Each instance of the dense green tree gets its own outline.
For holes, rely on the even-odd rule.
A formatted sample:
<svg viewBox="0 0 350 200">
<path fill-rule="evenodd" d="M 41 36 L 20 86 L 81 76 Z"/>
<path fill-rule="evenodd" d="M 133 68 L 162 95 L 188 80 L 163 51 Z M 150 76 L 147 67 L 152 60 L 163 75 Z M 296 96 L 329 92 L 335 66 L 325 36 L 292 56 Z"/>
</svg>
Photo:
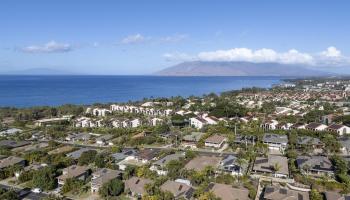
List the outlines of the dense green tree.
<svg viewBox="0 0 350 200">
<path fill-rule="evenodd" d="M 52 167 L 46 167 L 42 169 L 34 172 L 33 177 L 32 183 L 34 187 L 40 188 L 44 190 L 50 190 L 56 187 L 55 169 Z"/>
<path fill-rule="evenodd" d="M 18 200 L 20 199 L 18 195 L 15 191 L 11 190 L 7 190 L 9 191 L 2 189 L 1 188 L 0 195 L 0 199 L 3 200 Z"/>
<path fill-rule="evenodd" d="M 83 152 L 79 158 L 78 160 L 78 164 L 81 165 L 87 165 L 95 161 L 96 155 L 97 155 L 97 151 L 93 150 L 88 150 L 90 151 Z"/>
<path fill-rule="evenodd" d="M 316 189 L 312 189 L 310 193 L 310 200 L 323 200 L 322 194 L 317 191 Z"/>
<path fill-rule="evenodd" d="M 103 154 L 98 154 L 95 158 L 95 166 L 99 168 L 103 168 L 106 167 L 106 156 Z"/>
<path fill-rule="evenodd" d="M 124 182 L 118 179 L 114 179 L 106 183 L 100 188 L 99 192 L 100 196 L 106 199 L 109 197 L 113 197 L 118 196 L 124 191 Z"/>
<path fill-rule="evenodd" d="M 62 192 L 65 193 L 72 191 L 72 190 L 76 192 L 77 191 L 79 191 L 84 184 L 84 181 L 71 178 L 65 180 L 65 183 L 62 188 Z"/>
<path fill-rule="evenodd" d="M 170 128 L 168 124 L 164 123 L 163 124 L 157 125 L 154 129 L 154 133 L 159 134 L 165 133 L 171 130 L 170 129 Z"/>
<path fill-rule="evenodd" d="M 29 181 L 33 179 L 34 171 L 23 171 L 22 173 L 21 171 L 19 178 L 18 176 L 18 181 L 22 183 L 25 182 Z"/>
<path fill-rule="evenodd" d="M 174 178 L 179 177 L 179 175 L 184 166 L 183 162 L 179 160 L 173 160 L 169 161 L 166 165 L 166 168 L 168 172 L 167 176 L 172 179 L 176 179 Z"/>
<path fill-rule="evenodd" d="M 131 177 L 135 175 L 136 171 L 136 167 L 134 166 L 128 165 L 124 171 L 123 175 L 123 179 L 125 180 L 130 178 Z"/>
</svg>

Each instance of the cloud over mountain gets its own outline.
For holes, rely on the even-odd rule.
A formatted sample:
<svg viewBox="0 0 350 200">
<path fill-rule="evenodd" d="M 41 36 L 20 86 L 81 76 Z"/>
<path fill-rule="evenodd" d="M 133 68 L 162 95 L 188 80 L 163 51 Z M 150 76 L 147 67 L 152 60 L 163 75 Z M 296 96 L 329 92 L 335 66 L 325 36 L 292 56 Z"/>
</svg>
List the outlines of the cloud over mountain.
<svg viewBox="0 0 350 200">
<path fill-rule="evenodd" d="M 336 48 L 332 46 L 326 49 L 326 50 L 316 54 L 301 52 L 295 49 L 292 49 L 285 52 L 279 52 L 275 50 L 266 48 L 259 49 L 255 50 L 247 48 L 236 48 L 225 50 L 221 50 L 200 52 L 195 55 L 191 55 L 184 53 L 177 52 L 173 53 L 167 53 L 163 55 L 167 61 L 196 61 L 194 60 L 203 61 L 238 61 L 258 63 L 264 63 L 271 62 L 285 64 L 293 64 L 320 65 L 334 64 L 341 65 L 345 65 L 350 63 L 348 58 L 342 56 L 341 51 Z"/>
</svg>

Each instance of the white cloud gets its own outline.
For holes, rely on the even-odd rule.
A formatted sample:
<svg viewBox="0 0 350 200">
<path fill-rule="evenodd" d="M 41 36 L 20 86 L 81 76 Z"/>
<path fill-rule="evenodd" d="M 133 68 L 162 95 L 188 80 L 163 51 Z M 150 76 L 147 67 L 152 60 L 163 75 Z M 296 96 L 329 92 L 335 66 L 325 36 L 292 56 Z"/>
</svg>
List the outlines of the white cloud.
<svg viewBox="0 0 350 200">
<path fill-rule="evenodd" d="M 139 34 L 131 35 L 130 35 L 124 38 L 120 41 L 120 44 L 132 44 L 147 43 L 145 42 L 152 43 L 160 43 L 158 42 L 165 43 L 173 43 L 180 42 L 188 38 L 188 35 L 184 34 L 176 34 L 167 36 L 159 37 L 150 37 L 142 36 L 144 35 L 137 33 Z"/>
<path fill-rule="evenodd" d="M 134 35 L 130 35 L 122 39 L 121 42 L 123 44 L 132 44 L 141 43 L 147 40 L 146 39 L 146 38 L 140 34 L 136 34 Z"/>
<path fill-rule="evenodd" d="M 341 51 L 336 48 L 337 47 L 331 46 L 327 48 L 327 50 L 321 52 L 321 55 L 326 57 L 337 58 L 342 56 Z"/>
<path fill-rule="evenodd" d="M 21 49 L 23 52 L 32 53 L 57 53 L 68 52 L 73 50 L 72 46 L 69 44 L 62 43 L 58 43 L 54 41 L 51 41 L 43 45 L 33 45 L 21 48 Z"/>
<path fill-rule="evenodd" d="M 259 63 L 273 62 L 287 64 L 295 64 L 320 65 L 324 65 L 331 64 L 335 66 L 340 65 L 349 64 L 350 60 L 341 55 L 341 52 L 334 47 L 330 47 L 325 51 L 320 52 L 322 53 L 315 54 L 300 52 L 296 49 L 292 49 L 285 52 L 278 52 L 272 49 L 265 48 L 254 50 L 247 48 L 236 48 L 225 50 L 209 51 L 205 52 L 201 52 L 195 55 L 190 55 L 183 53 L 175 52 L 177 53 L 168 53 L 163 55 L 167 61 L 189 61 L 193 60 L 206 61 L 243 61 Z"/>
<path fill-rule="evenodd" d="M 176 35 L 168 36 L 160 38 L 160 41 L 165 42 L 179 42 L 184 40 L 188 38 L 189 37 L 185 34 L 174 34 Z"/>
</svg>

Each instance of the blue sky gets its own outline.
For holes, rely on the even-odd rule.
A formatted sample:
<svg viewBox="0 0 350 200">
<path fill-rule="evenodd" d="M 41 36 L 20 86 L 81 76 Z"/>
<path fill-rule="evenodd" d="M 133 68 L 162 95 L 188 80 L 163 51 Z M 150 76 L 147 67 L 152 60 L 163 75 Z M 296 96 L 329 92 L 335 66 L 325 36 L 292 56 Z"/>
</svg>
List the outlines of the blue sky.
<svg viewBox="0 0 350 200">
<path fill-rule="evenodd" d="M 2 0 L 0 7 L 0 72 L 37 68 L 49 68 L 87 74 L 148 74 L 183 61 L 201 60 L 208 61 L 231 61 L 274 62 L 303 64 L 313 67 L 329 68 L 333 71 L 349 73 L 350 39 L 350 1 L 302 0 L 285 1 L 277 0 L 208 1 L 204 0 L 148 1 L 125 0 L 115 1 L 80 1 L 62 0 L 58 1 L 36 0 Z"/>
</svg>

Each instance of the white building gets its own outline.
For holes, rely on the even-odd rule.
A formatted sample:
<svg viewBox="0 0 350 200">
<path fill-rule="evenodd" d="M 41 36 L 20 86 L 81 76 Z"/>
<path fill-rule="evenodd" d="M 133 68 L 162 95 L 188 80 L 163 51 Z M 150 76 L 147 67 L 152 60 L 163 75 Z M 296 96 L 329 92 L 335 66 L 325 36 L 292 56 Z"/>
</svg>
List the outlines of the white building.
<svg viewBox="0 0 350 200">
<path fill-rule="evenodd" d="M 278 125 L 278 121 L 274 120 L 268 120 L 261 124 L 261 128 L 265 130 L 275 130 L 277 125 Z"/>
<path fill-rule="evenodd" d="M 196 128 L 198 129 L 202 129 L 204 126 L 205 125 L 207 124 L 207 121 L 204 119 L 200 117 L 192 117 L 194 118 L 190 118 L 190 124 L 191 126 Z"/>
<path fill-rule="evenodd" d="M 348 126 L 337 124 L 333 124 L 327 127 L 327 131 L 334 132 L 335 132 L 339 135 L 341 136 L 347 134 L 349 134 L 350 132 L 350 128 Z"/>
</svg>

